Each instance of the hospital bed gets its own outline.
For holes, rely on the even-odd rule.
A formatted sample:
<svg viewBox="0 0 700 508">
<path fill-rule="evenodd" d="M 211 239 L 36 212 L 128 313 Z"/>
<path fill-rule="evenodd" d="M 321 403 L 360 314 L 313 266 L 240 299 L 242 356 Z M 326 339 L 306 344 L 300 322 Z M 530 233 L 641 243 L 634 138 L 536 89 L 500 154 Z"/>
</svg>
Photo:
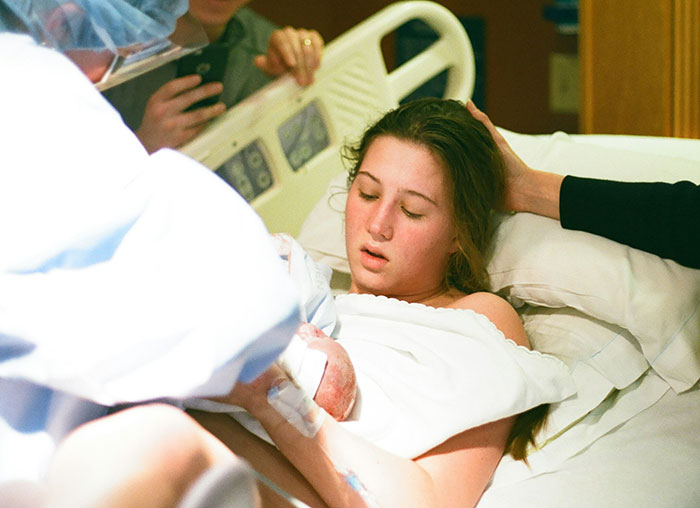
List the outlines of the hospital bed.
<svg viewBox="0 0 700 508">
<path fill-rule="evenodd" d="M 549 420 L 526 464 L 504 457 L 479 504 L 480 508 L 507 507 L 700 507 L 700 388 L 700 272 L 586 233 L 563 230 L 556 221 L 527 214 L 501 216 L 488 266 L 493 291 L 507 298 L 519 311 L 534 347 L 561 359 L 569 368 L 578 390 L 576 395 L 552 406 Z M 335 291 L 347 289 L 348 269 L 344 250 L 342 221 L 344 169 L 339 147 L 357 138 L 366 126 L 424 82 L 445 69 L 449 70 L 445 97 L 465 100 L 471 96 L 474 79 L 473 53 L 462 24 L 448 11 L 436 3 L 418 1 L 394 3 L 328 44 L 314 85 L 300 89 L 289 76 L 278 80 L 236 106 L 182 150 L 215 171 L 247 198 L 273 232 L 284 231 L 295 235 L 310 254 L 333 267 Z M 554 172 L 631 181 L 700 181 L 700 140 L 627 136 L 527 135 L 501 130 L 515 151 L 531 166 Z M 412 18 L 426 22 L 440 37 L 428 49 L 392 72 L 387 71 L 380 47 L 381 38 Z"/>
</svg>

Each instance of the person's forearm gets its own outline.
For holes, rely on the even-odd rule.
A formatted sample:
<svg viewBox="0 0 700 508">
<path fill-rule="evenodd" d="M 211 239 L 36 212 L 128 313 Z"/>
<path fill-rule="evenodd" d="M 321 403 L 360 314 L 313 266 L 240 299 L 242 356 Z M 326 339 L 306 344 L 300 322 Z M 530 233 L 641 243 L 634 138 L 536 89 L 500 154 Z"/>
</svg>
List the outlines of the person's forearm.
<svg viewBox="0 0 700 508">
<path fill-rule="evenodd" d="M 393 506 L 410 507 L 424 507 L 437 506 L 432 480 L 425 470 L 411 460 L 400 458 L 375 447 L 364 439 L 348 432 L 327 415 L 315 436 L 307 437 L 303 435 L 271 406 L 259 404 L 252 413 L 262 424 L 279 449 L 312 485 L 329 506 L 334 508 L 364 506 L 370 507 L 379 506 L 385 508 Z"/>
<path fill-rule="evenodd" d="M 561 219 L 563 228 L 589 232 L 677 262 L 692 268 L 700 268 L 700 190 L 700 186 L 688 181 L 671 183 L 659 182 L 625 182 L 568 176 L 562 185 L 561 194 Z"/>
<path fill-rule="evenodd" d="M 509 201 L 514 212 L 529 212 L 559 220 L 560 216 L 559 203 L 561 186 L 564 176 L 557 174 L 534 170 L 528 170 L 515 182 L 508 182 Z"/>
</svg>

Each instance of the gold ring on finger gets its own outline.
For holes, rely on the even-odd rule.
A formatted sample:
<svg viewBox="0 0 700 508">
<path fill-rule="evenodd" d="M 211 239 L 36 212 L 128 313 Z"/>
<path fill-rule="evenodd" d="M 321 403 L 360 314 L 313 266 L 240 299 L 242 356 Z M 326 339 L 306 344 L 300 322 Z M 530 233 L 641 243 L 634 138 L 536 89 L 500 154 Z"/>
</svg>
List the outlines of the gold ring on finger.
<svg viewBox="0 0 700 508">
<path fill-rule="evenodd" d="M 305 46 L 309 46 L 313 43 L 312 42 L 310 38 L 305 38 L 303 41 L 303 45 Z"/>
</svg>

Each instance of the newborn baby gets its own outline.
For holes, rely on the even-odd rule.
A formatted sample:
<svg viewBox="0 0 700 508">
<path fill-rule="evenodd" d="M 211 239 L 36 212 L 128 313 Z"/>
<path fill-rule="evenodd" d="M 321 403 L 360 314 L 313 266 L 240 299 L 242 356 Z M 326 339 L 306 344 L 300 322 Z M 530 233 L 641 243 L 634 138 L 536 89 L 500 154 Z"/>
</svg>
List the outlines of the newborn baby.
<svg viewBox="0 0 700 508">
<path fill-rule="evenodd" d="M 310 397 L 331 416 L 338 421 L 344 420 L 350 413 L 355 403 L 357 388 L 354 368 L 345 349 L 333 339 L 327 336 L 321 329 L 310 323 L 302 323 L 297 330 L 295 337 L 289 347 L 281 356 L 279 362 L 282 367 L 306 393 Z"/>
<path fill-rule="evenodd" d="M 303 391 L 336 420 L 341 421 L 349 415 L 355 402 L 357 389 L 355 371 L 348 355 L 344 348 L 328 335 L 334 328 L 336 321 L 335 303 L 329 285 L 331 271 L 328 266 L 315 262 L 291 236 L 279 233 L 272 235 L 273 243 L 288 272 L 298 288 L 300 293 L 302 323 L 297 330 L 288 347 L 279 358 L 278 363 Z"/>
</svg>

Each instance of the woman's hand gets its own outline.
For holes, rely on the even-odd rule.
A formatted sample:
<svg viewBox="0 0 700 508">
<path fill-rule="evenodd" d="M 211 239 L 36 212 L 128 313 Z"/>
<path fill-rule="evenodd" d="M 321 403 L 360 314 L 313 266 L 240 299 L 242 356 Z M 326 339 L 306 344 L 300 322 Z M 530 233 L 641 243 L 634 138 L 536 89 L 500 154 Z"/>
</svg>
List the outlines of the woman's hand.
<svg viewBox="0 0 700 508">
<path fill-rule="evenodd" d="M 276 77 L 288 71 L 293 75 L 299 85 L 304 86 L 313 83 L 314 73 L 320 64 L 324 43 L 320 34 L 314 30 L 298 29 L 288 26 L 274 31 L 270 37 L 266 54 L 256 56 L 254 60 L 255 65 L 269 75 Z"/>
<path fill-rule="evenodd" d="M 201 100 L 222 93 L 222 83 L 214 82 L 199 86 L 201 82 L 201 75 L 191 75 L 169 81 L 156 91 L 148 100 L 141 125 L 136 132 L 138 137 L 148 152 L 152 153 L 163 147 L 176 148 L 186 143 L 192 139 L 204 129 L 209 121 L 225 112 L 226 108 L 223 103 L 218 103 L 211 106 L 185 111 L 193 104 Z"/>
<path fill-rule="evenodd" d="M 228 395 L 211 399 L 216 401 L 241 407 L 255 415 L 255 408 L 264 407 L 268 405 L 267 399 L 269 390 L 274 386 L 278 386 L 284 381 L 289 381 L 290 379 L 284 371 L 274 362 L 267 370 L 250 383 L 237 382 L 233 389 Z"/>
</svg>

